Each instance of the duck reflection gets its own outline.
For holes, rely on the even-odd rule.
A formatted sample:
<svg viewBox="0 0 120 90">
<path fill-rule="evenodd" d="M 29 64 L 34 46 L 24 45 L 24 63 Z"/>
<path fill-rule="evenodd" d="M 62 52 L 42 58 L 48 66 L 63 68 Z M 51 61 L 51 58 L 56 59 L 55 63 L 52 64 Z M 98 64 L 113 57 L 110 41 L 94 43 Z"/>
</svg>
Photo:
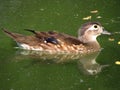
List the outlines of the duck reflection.
<svg viewBox="0 0 120 90">
<path fill-rule="evenodd" d="M 78 60 L 78 66 L 80 70 L 84 72 L 84 74 L 91 75 L 95 75 L 101 72 L 103 68 L 110 66 L 108 65 L 103 65 L 99 64 L 96 60 L 100 52 L 96 52 L 91 54 L 90 54 L 80 58 L 80 60 Z"/>
<path fill-rule="evenodd" d="M 103 65 L 99 64 L 96 60 L 101 51 L 92 53 L 91 54 L 83 55 L 85 54 L 70 53 L 65 53 L 67 54 L 63 53 L 56 53 L 58 54 L 54 53 L 49 53 L 49 54 L 46 52 L 35 51 L 23 50 L 18 50 L 17 53 L 19 55 L 19 59 L 21 58 L 25 58 L 27 56 L 28 59 L 28 57 L 36 59 L 34 62 L 39 63 L 37 62 L 42 62 L 47 63 L 45 62 L 50 63 L 58 63 L 60 64 L 73 62 L 77 62 L 77 63 L 79 70 L 83 72 L 84 74 L 89 75 L 95 75 L 101 72 L 103 68 L 110 66 L 108 65 Z M 22 57 L 20 56 L 21 54 L 22 56 Z M 24 55 L 25 57 L 23 57 Z"/>
</svg>

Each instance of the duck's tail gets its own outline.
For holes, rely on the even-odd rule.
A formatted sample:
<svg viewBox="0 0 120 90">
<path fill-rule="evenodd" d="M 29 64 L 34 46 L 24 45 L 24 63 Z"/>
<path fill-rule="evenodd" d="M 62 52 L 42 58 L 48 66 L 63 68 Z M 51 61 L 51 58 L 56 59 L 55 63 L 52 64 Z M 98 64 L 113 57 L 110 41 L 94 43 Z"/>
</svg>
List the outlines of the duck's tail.
<svg viewBox="0 0 120 90">
<path fill-rule="evenodd" d="M 9 36 L 10 37 L 14 39 L 18 38 L 19 37 L 23 36 L 23 35 L 16 33 L 9 32 L 9 31 L 3 28 L 2 27 L 3 32 Z"/>
</svg>

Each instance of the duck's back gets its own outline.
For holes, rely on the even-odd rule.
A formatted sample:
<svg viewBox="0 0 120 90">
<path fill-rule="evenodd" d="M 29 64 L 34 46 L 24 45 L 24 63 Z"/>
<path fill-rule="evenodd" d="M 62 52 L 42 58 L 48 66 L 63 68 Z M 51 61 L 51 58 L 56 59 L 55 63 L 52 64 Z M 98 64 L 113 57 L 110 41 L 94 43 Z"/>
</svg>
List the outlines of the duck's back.
<svg viewBox="0 0 120 90">
<path fill-rule="evenodd" d="M 84 47 L 82 42 L 78 39 L 77 38 L 63 33 L 59 33 L 51 31 L 45 32 L 37 32 L 32 30 L 28 30 L 28 29 L 26 30 L 32 32 L 36 35 L 30 36 L 26 36 L 19 34 L 10 32 L 6 30 L 3 31 L 6 33 L 16 41 L 20 48 L 28 50 L 38 50 L 42 51 L 57 52 L 81 52 L 82 50 L 82 53 L 84 48 L 85 50 L 85 47 Z"/>
</svg>

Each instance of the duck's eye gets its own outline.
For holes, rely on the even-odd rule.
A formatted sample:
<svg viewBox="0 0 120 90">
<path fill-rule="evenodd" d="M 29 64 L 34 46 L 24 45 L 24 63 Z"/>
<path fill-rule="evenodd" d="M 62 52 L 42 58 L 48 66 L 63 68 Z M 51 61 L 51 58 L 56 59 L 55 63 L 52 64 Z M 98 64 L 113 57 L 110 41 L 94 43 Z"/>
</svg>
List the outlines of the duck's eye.
<svg viewBox="0 0 120 90">
<path fill-rule="evenodd" d="M 98 26 L 96 25 L 94 25 L 94 28 L 98 28 Z"/>
</svg>

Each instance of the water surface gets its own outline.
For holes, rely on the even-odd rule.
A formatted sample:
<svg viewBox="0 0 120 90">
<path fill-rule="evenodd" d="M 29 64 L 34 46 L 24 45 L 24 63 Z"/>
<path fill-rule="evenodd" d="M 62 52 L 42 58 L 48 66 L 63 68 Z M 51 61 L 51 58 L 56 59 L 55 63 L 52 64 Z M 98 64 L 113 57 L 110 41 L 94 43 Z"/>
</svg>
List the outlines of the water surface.
<svg viewBox="0 0 120 90">
<path fill-rule="evenodd" d="M 48 60 L 45 54 L 40 56 L 34 55 L 23 55 L 30 53 L 25 51 L 20 51 L 14 48 L 16 44 L 13 40 L 7 37 L 1 30 L 0 41 L 0 90 L 120 90 L 120 82 L 119 78 L 120 72 L 120 66 L 114 63 L 117 61 L 120 61 L 120 46 L 118 43 L 120 40 L 120 35 L 116 34 L 109 36 L 101 35 L 98 40 L 103 49 L 101 52 L 95 53 L 84 57 L 74 56 L 71 60 L 72 55 L 70 56 L 59 56 L 53 57 L 56 55 L 50 55 Z M 39 31 L 43 31 L 54 30 L 59 32 L 63 32 L 77 37 L 77 31 L 81 24 L 90 21 L 96 21 L 101 22 L 105 29 L 111 32 L 119 32 L 120 18 L 120 11 L 119 13 L 120 5 L 120 0 L 5 0 L 1 0 L 0 7 L 0 28 L 6 28 L 13 32 L 18 32 L 23 34 L 30 35 L 31 33 L 24 31 L 25 28 L 34 29 Z"/>
</svg>

